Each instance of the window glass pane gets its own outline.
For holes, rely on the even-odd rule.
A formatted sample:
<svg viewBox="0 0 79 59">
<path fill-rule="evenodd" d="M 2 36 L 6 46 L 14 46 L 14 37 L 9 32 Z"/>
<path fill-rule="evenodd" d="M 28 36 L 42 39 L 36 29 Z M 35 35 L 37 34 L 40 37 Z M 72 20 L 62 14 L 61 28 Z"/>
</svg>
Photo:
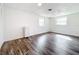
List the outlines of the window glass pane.
<svg viewBox="0 0 79 59">
<path fill-rule="evenodd" d="M 40 18 L 39 19 L 39 26 L 44 26 L 44 17 Z"/>
<path fill-rule="evenodd" d="M 67 25 L 67 17 L 59 17 L 61 18 L 57 18 L 56 21 L 56 25 Z"/>
</svg>

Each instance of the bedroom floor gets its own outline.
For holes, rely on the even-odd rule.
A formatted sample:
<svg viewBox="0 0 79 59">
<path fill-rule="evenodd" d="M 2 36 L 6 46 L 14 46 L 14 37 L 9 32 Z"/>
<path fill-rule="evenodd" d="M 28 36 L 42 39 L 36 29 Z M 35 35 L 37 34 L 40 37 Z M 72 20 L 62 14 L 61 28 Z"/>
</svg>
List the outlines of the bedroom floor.
<svg viewBox="0 0 79 59">
<path fill-rule="evenodd" d="M 28 38 L 24 38 L 10 41 L 4 42 L 3 46 L 1 48 L 1 54 L 3 55 L 7 54 L 5 55 L 21 55 L 19 54 L 24 55 L 79 55 L 79 37 L 70 36 L 59 34 L 49 32 L 47 33 L 42 34 L 38 35 L 35 35 Z"/>
</svg>

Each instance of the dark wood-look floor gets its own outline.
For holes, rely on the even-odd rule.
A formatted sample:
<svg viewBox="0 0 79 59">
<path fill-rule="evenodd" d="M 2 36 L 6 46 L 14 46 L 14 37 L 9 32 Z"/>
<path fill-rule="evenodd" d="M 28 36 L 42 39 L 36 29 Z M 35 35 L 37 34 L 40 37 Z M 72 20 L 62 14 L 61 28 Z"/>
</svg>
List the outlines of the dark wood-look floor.
<svg viewBox="0 0 79 59">
<path fill-rule="evenodd" d="M 48 32 L 50 33 L 40 34 L 42 35 L 37 35 L 29 37 L 29 39 L 25 39 L 26 38 L 22 39 L 19 40 L 27 40 L 28 41 L 29 40 L 30 43 L 27 43 L 27 44 L 22 41 L 20 42 L 24 43 L 25 46 L 26 44 L 27 47 L 23 48 L 22 51 L 24 49 L 26 51 L 25 49 L 27 48 L 28 52 L 29 50 L 32 51 L 27 53 L 27 54 L 34 55 L 79 55 L 79 37 L 76 37 L 64 35 L 54 33 Z M 29 46 L 31 46 L 31 48 L 29 48 L 28 47 L 27 45 L 30 44 Z M 2 48 L 6 45 L 5 43 Z M 24 53 L 25 52 L 21 53 L 24 54 Z M 8 42 L 7 41 L 7 43 L 8 43 Z M 20 44 L 19 43 L 19 45 L 20 45 Z M 18 46 L 18 45 L 17 44 L 17 46 Z M 8 50 L 8 52 L 9 52 L 9 51 Z"/>
<path fill-rule="evenodd" d="M 37 52 L 35 53 L 39 55 L 39 54 L 42 55 L 78 55 L 79 53 L 79 38 L 77 37 L 67 36 L 59 34 L 53 33 L 46 33 L 48 34 L 34 36 L 29 39 L 33 39 L 33 40 L 32 44 L 34 48 L 35 48 Z"/>
</svg>

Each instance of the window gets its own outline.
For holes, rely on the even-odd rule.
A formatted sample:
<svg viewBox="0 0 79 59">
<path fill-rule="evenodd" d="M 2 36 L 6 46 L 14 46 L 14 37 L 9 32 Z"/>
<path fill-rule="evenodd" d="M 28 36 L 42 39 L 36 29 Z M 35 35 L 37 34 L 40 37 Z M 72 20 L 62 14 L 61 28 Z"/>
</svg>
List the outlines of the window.
<svg viewBox="0 0 79 59">
<path fill-rule="evenodd" d="M 67 25 L 67 17 L 60 17 L 56 19 L 56 25 Z"/>
<path fill-rule="evenodd" d="M 45 23 L 44 17 L 40 17 L 42 18 L 39 18 L 39 26 L 44 26 L 44 21 Z"/>
</svg>

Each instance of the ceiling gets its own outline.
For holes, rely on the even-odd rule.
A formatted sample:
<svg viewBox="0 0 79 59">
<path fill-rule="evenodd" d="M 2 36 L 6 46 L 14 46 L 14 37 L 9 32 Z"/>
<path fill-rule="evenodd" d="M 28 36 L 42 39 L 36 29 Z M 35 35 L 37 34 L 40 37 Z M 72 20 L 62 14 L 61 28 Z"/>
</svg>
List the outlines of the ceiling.
<svg viewBox="0 0 79 59">
<path fill-rule="evenodd" d="M 42 6 L 38 6 L 37 3 L 5 3 L 4 5 L 7 7 L 18 9 L 23 11 L 27 11 L 32 12 L 38 14 L 42 16 L 50 17 L 54 17 L 59 16 L 66 15 L 79 12 L 79 3 L 42 3 Z M 52 9 L 52 11 L 48 11 L 48 9 Z"/>
</svg>

